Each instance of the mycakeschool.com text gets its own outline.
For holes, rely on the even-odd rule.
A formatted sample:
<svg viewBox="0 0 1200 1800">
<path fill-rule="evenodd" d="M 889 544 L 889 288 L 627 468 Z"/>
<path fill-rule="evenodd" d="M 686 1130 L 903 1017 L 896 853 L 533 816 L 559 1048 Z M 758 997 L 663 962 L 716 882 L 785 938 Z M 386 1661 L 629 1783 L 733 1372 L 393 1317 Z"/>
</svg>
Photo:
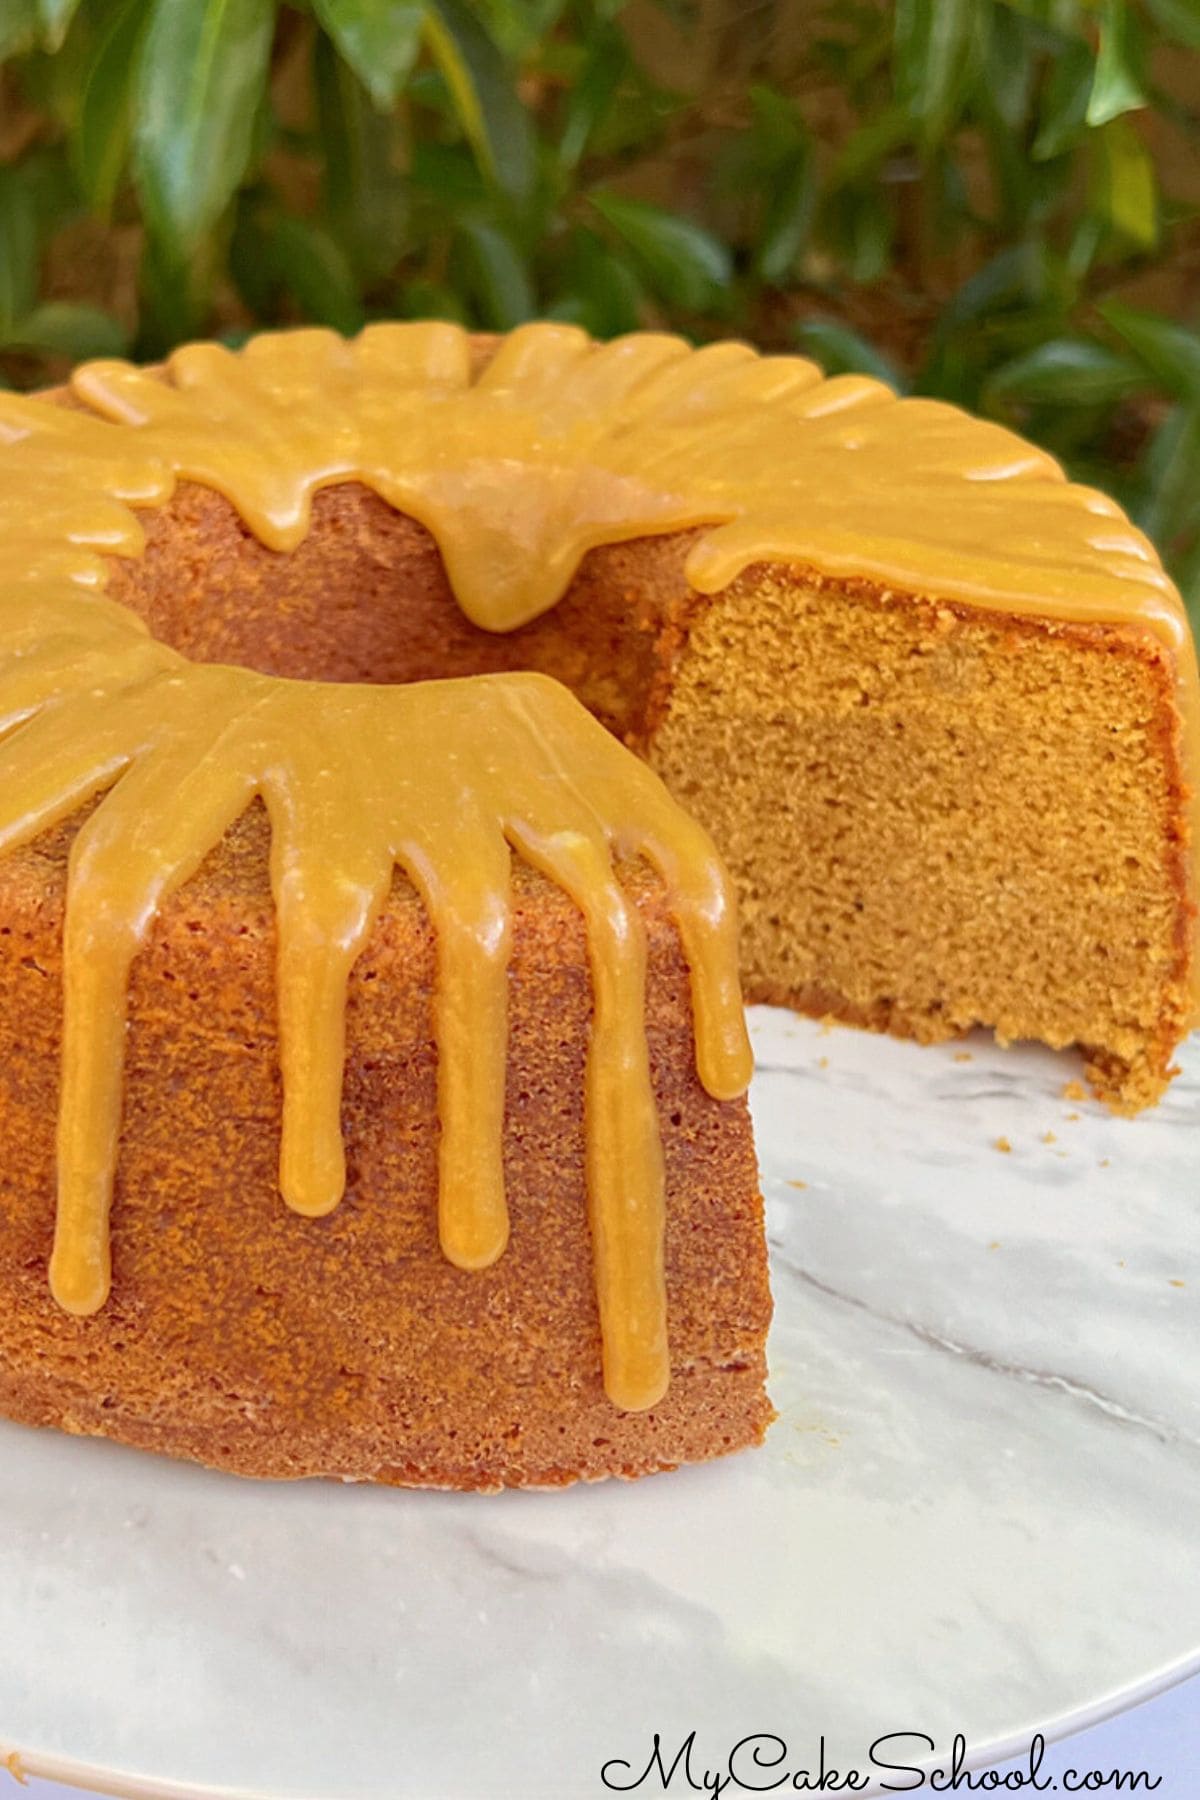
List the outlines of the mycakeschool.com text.
<svg viewBox="0 0 1200 1800">
<path fill-rule="evenodd" d="M 1017 1755 L 1015 1768 L 972 1768 L 972 1754 L 964 1736 L 958 1734 L 944 1749 L 932 1737 L 917 1731 L 893 1732 L 876 1738 L 854 1762 L 833 1763 L 823 1736 L 815 1743 L 793 1747 L 780 1735 L 764 1732 L 747 1734 L 730 1747 L 703 1745 L 695 1729 L 679 1741 L 669 1742 L 655 1732 L 645 1745 L 606 1759 L 599 1773 L 605 1791 L 637 1794 L 644 1800 L 656 1794 L 723 1796 L 816 1793 L 824 1794 L 977 1793 L 1150 1794 L 1161 1786 L 1163 1775 L 1140 1769 L 1062 1768 L 1053 1773 L 1044 1770 L 1046 1743 L 1040 1733 Z"/>
</svg>

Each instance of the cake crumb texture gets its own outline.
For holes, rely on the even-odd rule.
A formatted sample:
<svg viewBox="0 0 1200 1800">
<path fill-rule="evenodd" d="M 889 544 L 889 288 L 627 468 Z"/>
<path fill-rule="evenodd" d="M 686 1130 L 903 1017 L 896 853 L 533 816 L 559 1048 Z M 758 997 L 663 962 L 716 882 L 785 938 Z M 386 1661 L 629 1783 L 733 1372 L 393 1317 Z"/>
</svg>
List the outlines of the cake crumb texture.
<svg viewBox="0 0 1200 1800">
<path fill-rule="evenodd" d="M 1117 1109 L 1133 1111 L 1157 1099 L 1172 1072 L 1171 1053 L 1188 1028 L 1192 914 L 1175 674 L 1167 648 L 1146 630 L 973 612 L 806 573 L 757 568 L 696 615 L 675 669 L 669 709 L 649 749 L 672 791 L 711 831 L 738 882 L 746 997 L 933 1042 L 985 1025 L 1002 1040 L 1080 1046 L 1093 1089 Z"/>
</svg>

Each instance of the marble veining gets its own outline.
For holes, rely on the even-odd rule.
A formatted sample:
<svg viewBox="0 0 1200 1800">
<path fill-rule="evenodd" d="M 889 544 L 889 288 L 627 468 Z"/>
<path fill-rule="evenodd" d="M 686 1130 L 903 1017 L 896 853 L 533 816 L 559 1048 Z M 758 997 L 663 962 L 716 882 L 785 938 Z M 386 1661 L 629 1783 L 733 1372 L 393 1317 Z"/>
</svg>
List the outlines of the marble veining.
<svg viewBox="0 0 1200 1800">
<path fill-rule="evenodd" d="M 1200 1496 L 1199 1046 L 1158 1111 L 1129 1122 L 1063 1094 L 1071 1059 L 978 1041 L 931 1050 L 834 1030 L 763 1009 L 751 1014 L 758 1064 L 753 1093 L 778 1309 L 769 1350 L 778 1420 L 763 1452 L 641 1483 L 487 1498 L 245 1483 L 105 1446 L 2 1426 L 0 1468 L 0 1753 L 16 1747 L 35 1772 L 78 1776 L 81 1766 L 141 1777 L 143 1794 L 213 1788 L 279 1800 L 394 1800 L 400 1795 L 601 1796 L 600 1764 L 616 1756 L 643 1765 L 654 1729 L 676 1745 L 694 1725 L 700 1761 L 714 1767 L 746 1732 L 773 1731 L 788 1741 L 791 1767 L 815 1765 L 820 1735 L 843 1767 L 885 1732 L 924 1731 L 946 1746 L 958 1729 L 980 1753 L 1163 1680 L 1200 1656 L 1200 1576 L 1193 1528 Z"/>
</svg>

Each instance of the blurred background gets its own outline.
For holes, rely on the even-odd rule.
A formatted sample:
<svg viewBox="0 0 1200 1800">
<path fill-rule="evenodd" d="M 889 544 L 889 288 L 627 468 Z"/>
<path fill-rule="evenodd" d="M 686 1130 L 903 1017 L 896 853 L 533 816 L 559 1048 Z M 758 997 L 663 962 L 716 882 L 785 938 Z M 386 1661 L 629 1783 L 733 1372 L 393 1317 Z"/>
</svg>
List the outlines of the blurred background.
<svg viewBox="0 0 1200 1800">
<path fill-rule="evenodd" d="M 1194 608 L 1200 608 L 1200 28 L 1198 0 L 627 0 L 0 0 L 0 383 L 43 386 L 88 355 L 156 356 L 183 338 L 216 334 L 233 343 L 260 325 L 319 320 L 349 334 L 371 318 L 444 316 L 499 330 L 538 315 L 578 322 L 599 336 L 663 325 L 699 340 L 734 334 L 958 402 L 1022 429 L 1056 453 L 1078 477 L 1115 493 L 1158 544 Z"/>
</svg>

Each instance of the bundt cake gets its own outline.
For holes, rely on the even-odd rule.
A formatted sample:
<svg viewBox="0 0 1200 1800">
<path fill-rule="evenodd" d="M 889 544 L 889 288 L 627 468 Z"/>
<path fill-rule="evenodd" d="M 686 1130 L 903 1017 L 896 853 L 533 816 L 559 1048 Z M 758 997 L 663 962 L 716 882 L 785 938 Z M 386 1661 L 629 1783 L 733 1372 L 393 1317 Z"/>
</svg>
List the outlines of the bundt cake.
<svg viewBox="0 0 1200 1800">
<path fill-rule="evenodd" d="M 484 1488 L 640 1473 L 757 1442 L 769 1420 L 763 1346 L 770 1305 L 745 1089 L 750 1063 L 738 997 L 732 870 L 748 995 L 932 1040 L 972 1027 L 1082 1048 L 1098 1091 L 1131 1110 L 1158 1096 L 1194 1005 L 1191 782 L 1198 714 L 1195 657 L 1180 604 L 1149 546 L 1116 508 L 1007 431 L 799 360 L 642 333 L 599 347 L 571 327 L 531 325 L 496 343 L 442 324 L 372 326 L 351 343 L 319 330 L 183 348 L 160 370 L 86 364 L 63 395 L 0 398 L 0 1292 L 0 1411 L 241 1470 Z"/>
</svg>

